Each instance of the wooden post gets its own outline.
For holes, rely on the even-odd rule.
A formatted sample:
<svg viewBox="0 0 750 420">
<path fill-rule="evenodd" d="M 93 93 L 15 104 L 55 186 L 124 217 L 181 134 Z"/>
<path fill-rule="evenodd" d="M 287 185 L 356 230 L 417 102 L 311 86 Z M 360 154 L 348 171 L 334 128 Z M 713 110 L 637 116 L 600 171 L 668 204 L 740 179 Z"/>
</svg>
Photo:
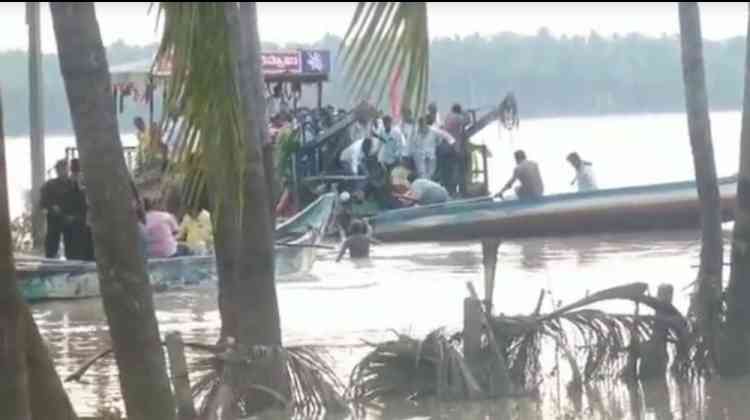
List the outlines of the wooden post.
<svg viewBox="0 0 750 420">
<path fill-rule="evenodd" d="M 470 366 L 473 368 L 475 363 L 478 359 L 481 351 L 482 325 L 482 309 L 480 301 L 470 297 L 464 299 L 464 317 L 463 340 L 463 353 Z"/>
<path fill-rule="evenodd" d="M 29 51 L 29 104 L 31 159 L 31 179 L 32 183 L 31 194 L 32 226 L 32 236 L 34 249 L 42 249 L 44 242 L 44 214 L 38 206 L 41 188 L 45 180 L 44 117 L 42 71 L 41 54 L 40 19 L 40 2 L 26 2 L 26 23 L 28 27 Z"/>
<path fill-rule="evenodd" d="M 484 279 L 485 301 L 484 301 L 488 315 L 492 313 L 492 299 L 494 291 L 497 262 L 497 254 L 501 241 L 498 239 L 486 239 L 482 241 L 483 264 L 484 270 Z"/>
<path fill-rule="evenodd" d="M 494 334 L 491 322 L 491 317 L 488 311 L 480 310 L 479 312 L 481 323 L 485 328 L 490 350 L 494 354 L 490 367 L 492 371 L 489 376 L 490 380 L 488 392 L 490 397 L 505 396 L 509 396 L 511 387 L 510 376 L 508 370 L 508 366 L 502 351 Z M 478 296 L 472 283 L 468 281 L 467 286 L 471 298 L 478 301 Z"/>
<path fill-rule="evenodd" d="M 322 81 L 318 81 L 317 86 L 317 103 L 319 111 L 321 108 L 322 110 L 322 100 L 323 102 L 322 93 L 322 89 L 323 91 L 322 85 Z"/>
<path fill-rule="evenodd" d="M 171 377 L 174 389 L 177 408 L 178 420 L 191 420 L 196 417 L 196 413 L 193 402 L 186 360 L 184 352 L 184 346 L 180 332 L 173 332 L 166 335 L 165 340 L 168 354 Z"/>
<path fill-rule="evenodd" d="M 664 378 L 668 365 L 667 337 L 668 333 L 667 329 L 658 327 L 654 329 L 652 338 L 645 346 L 639 372 L 639 378 L 644 380 Z M 671 304 L 673 299 L 674 289 L 672 285 L 667 284 L 663 284 L 658 287 L 657 297 L 661 302 Z M 654 312 L 656 316 L 667 316 L 662 312 L 658 310 Z"/>
</svg>

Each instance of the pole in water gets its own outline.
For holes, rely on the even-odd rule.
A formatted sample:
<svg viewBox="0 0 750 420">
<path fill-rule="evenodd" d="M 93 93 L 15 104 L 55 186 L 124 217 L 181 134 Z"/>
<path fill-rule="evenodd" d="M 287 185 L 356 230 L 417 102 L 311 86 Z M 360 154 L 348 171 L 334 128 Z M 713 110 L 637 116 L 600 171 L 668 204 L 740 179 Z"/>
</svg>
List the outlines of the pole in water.
<svg viewBox="0 0 750 420">
<path fill-rule="evenodd" d="M 501 242 L 499 239 L 486 239 L 482 241 L 483 264 L 484 270 L 484 281 L 485 303 L 488 314 L 492 312 L 492 300 L 494 292 L 498 250 Z"/>
<path fill-rule="evenodd" d="M 44 120 L 43 108 L 43 94 L 41 54 L 40 19 L 40 2 L 26 2 L 26 23 L 28 27 L 29 45 L 29 105 L 30 127 L 31 159 L 31 178 L 32 184 L 31 195 L 32 225 L 32 236 L 34 248 L 42 248 L 44 239 L 44 215 L 37 205 L 42 185 L 45 180 Z"/>
</svg>

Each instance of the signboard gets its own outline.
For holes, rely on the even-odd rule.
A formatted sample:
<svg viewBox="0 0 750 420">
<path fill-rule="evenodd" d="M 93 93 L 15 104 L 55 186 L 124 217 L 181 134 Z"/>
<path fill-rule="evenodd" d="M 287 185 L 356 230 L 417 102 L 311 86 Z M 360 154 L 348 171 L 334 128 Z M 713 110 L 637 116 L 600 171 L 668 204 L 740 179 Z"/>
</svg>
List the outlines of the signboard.
<svg viewBox="0 0 750 420">
<path fill-rule="evenodd" d="M 299 73 L 302 71 L 300 53 L 295 51 L 295 52 L 261 52 L 262 70 L 264 74 L 295 73 Z"/>
<path fill-rule="evenodd" d="M 301 50 L 289 52 L 261 52 L 262 72 L 267 75 L 284 74 L 293 74 L 297 75 L 310 74 L 329 74 L 331 65 L 330 62 L 330 52 L 323 50 Z"/>
</svg>

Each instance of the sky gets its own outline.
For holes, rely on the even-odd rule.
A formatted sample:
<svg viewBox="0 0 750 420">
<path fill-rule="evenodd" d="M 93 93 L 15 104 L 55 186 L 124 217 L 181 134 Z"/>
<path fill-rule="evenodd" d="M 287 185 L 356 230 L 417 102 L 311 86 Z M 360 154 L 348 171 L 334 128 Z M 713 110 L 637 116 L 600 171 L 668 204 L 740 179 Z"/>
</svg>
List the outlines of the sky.
<svg viewBox="0 0 750 420">
<path fill-rule="evenodd" d="M 523 34 L 535 34 L 542 27 L 547 27 L 555 35 L 587 35 L 593 30 L 604 36 L 637 32 L 649 35 L 675 34 L 679 32 L 676 3 L 464 3 L 428 3 L 429 28 L 431 37 L 462 36 L 475 34 L 488 35 L 508 31 Z M 295 3 L 275 3 L 259 2 L 260 35 L 262 40 L 282 44 L 290 42 L 315 42 L 328 33 L 344 35 L 356 3 L 333 3 L 317 2 Z M 130 3 L 97 3 L 97 13 L 104 43 L 108 45 L 120 39 L 129 44 L 142 45 L 158 42 L 155 12 L 148 13 L 151 3 L 134 2 Z M 701 3 L 703 33 L 705 38 L 716 40 L 745 34 L 747 29 L 747 3 Z M 0 3 L 0 51 L 12 49 L 26 49 L 27 35 L 23 2 Z M 42 49 L 48 53 L 56 51 L 48 4 L 44 3 L 42 9 Z"/>
</svg>

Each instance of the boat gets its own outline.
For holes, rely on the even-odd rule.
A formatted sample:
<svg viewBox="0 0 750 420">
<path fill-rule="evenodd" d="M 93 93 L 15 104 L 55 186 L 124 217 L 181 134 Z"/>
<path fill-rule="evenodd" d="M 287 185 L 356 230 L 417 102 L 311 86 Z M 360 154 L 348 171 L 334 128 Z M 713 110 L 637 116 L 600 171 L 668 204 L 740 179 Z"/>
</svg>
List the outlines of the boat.
<svg viewBox="0 0 750 420">
<path fill-rule="evenodd" d="M 277 281 L 291 281 L 296 276 L 309 272 L 315 262 L 316 251 L 330 221 L 336 204 L 336 194 L 325 194 L 296 215 L 278 226 L 275 232 L 275 269 Z M 100 293 L 96 262 L 68 261 L 22 256 L 17 256 L 15 265 L 19 286 L 23 296 L 29 301 L 52 299 L 70 299 L 98 297 Z M 177 290 L 215 282 L 215 257 L 211 255 L 169 258 L 149 259 L 147 265 L 150 281 L 155 291 Z"/>
<path fill-rule="evenodd" d="M 451 201 L 441 204 L 388 211 L 377 215 L 369 219 L 375 237 L 382 242 L 430 242 L 480 240 L 486 238 L 515 239 L 520 238 L 650 230 L 692 228 L 700 225 L 700 205 L 695 182 L 689 181 L 583 192 L 549 195 L 533 201 L 503 200 L 487 197 L 475 199 Z M 723 221 L 732 221 L 737 192 L 737 177 L 719 179 L 719 186 Z"/>
</svg>

